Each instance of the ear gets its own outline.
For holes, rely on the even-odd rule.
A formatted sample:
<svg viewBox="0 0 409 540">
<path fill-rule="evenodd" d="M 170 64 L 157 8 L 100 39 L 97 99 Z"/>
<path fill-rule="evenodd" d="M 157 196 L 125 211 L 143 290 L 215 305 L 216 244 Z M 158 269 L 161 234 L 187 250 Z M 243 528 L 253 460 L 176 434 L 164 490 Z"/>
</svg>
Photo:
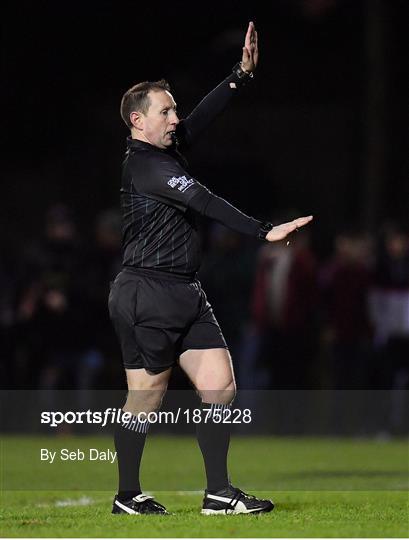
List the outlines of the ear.
<svg viewBox="0 0 409 540">
<path fill-rule="evenodd" d="M 130 114 L 130 120 L 133 126 L 134 127 L 139 130 L 143 130 L 144 120 L 144 116 L 141 112 L 137 111 L 132 111 Z"/>
</svg>

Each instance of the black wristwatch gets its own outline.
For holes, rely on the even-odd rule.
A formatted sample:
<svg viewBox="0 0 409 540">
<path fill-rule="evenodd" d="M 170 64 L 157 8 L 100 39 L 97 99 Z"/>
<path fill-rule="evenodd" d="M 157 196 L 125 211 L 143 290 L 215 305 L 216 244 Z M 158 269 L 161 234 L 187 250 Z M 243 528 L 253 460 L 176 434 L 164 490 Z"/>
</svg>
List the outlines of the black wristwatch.
<svg viewBox="0 0 409 540">
<path fill-rule="evenodd" d="M 253 72 L 247 72 L 242 69 L 241 62 L 239 62 L 233 67 L 232 71 L 238 78 L 244 82 L 245 81 L 249 79 L 252 79 L 254 76 Z"/>
<path fill-rule="evenodd" d="M 262 222 L 262 223 L 259 229 L 257 237 L 261 240 L 265 240 L 266 236 L 267 236 L 268 232 L 270 232 L 274 226 L 271 222 Z"/>
</svg>

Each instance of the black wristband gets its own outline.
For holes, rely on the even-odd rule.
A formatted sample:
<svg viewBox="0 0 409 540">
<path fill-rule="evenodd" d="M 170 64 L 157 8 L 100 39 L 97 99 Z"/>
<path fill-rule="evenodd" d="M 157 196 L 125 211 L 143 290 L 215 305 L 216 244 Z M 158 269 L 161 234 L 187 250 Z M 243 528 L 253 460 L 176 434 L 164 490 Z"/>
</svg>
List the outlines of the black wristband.
<svg viewBox="0 0 409 540">
<path fill-rule="evenodd" d="M 232 72 L 243 82 L 249 80 L 247 79 L 252 79 L 255 75 L 251 72 L 247 72 L 242 69 L 241 62 L 239 62 L 233 67 Z"/>
<path fill-rule="evenodd" d="M 260 227 L 257 235 L 258 239 L 262 240 L 266 240 L 265 239 L 267 235 L 269 231 L 270 232 L 274 226 L 271 222 L 263 222 Z"/>
</svg>

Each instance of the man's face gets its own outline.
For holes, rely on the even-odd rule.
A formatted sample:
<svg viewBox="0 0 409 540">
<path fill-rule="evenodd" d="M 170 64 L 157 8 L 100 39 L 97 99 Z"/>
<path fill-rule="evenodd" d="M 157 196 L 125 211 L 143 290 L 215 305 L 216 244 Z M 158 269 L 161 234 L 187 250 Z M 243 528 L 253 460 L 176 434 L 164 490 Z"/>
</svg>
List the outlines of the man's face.
<svg viewBox="0 0 409 540">
<path fill-rule="evenodd" d="M 176 104 L 172 96 L 167 90 L 150 91 L 148 95 L 151 103 L 147 114 L 142 116 L 143 120 L 142 135 L 145 141 L 159 148 L 164 149 L 172 145 L 173 141 L 171 135 L 175 130 L 179 122 L 176 112 Z"/>
</svg>

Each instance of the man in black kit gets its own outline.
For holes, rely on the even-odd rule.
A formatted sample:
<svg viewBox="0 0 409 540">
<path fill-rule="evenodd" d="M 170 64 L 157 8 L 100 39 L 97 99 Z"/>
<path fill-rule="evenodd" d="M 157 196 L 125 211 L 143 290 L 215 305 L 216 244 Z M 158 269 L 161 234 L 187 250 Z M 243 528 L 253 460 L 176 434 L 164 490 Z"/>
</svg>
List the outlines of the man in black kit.
<svg viewBox="0 0 409 540">
<path fill-rule="evenodd" d="M 115 438 L 119 472 L 119 489 L 113 504 L 113 513 L 144 514 L 166 514 L 165 508 L 151 497 L 142 493 L 139 481 L 139 468 L 149 423 L 141 413 L 148 413 L 159 409 L 174 364 L 178 361 L 202 399 L 202 420 L 197 426 L 197 438 L 203 456 L 207 479 L 202 514 L 230 514 L 270 512 L 274 503 L 247 494 L 230 484 L 227 469 L 227 457 L 230 435 L 229 424 L 222 421 L 227 415 L 236 391 L 231 359 L 222 333 L 196 275 L 200 262 L 199 242 L 195 214 L 207 216 L 239 232 L 270 242 L 281 240 L 310 221 L 312 216 L 301 218 L 276 226 L 249 217 L 222 199 L 213 194 L 189 174 L 186 161 L 178 149 L 190 146 L 216 115 L 221 112 L 240 87 L 252 78 L 258 59 L 257 33 L 251 21 L 245 39 L 241 62 L 233 68 L 233 72 L 202 101 L 185 120 L 178 121 L 176 105 L 166 81 L 143 82 L 126 91 L 121 104 L 121 116 L 131 131 L 123 169 L 121 199 L 123 219 L 123 269 L 114 281 L 109 298 L 110 315 L 121 345 L 129 392 L 123 411 L 130 414 L 116 427 Z"/>
</svg>

